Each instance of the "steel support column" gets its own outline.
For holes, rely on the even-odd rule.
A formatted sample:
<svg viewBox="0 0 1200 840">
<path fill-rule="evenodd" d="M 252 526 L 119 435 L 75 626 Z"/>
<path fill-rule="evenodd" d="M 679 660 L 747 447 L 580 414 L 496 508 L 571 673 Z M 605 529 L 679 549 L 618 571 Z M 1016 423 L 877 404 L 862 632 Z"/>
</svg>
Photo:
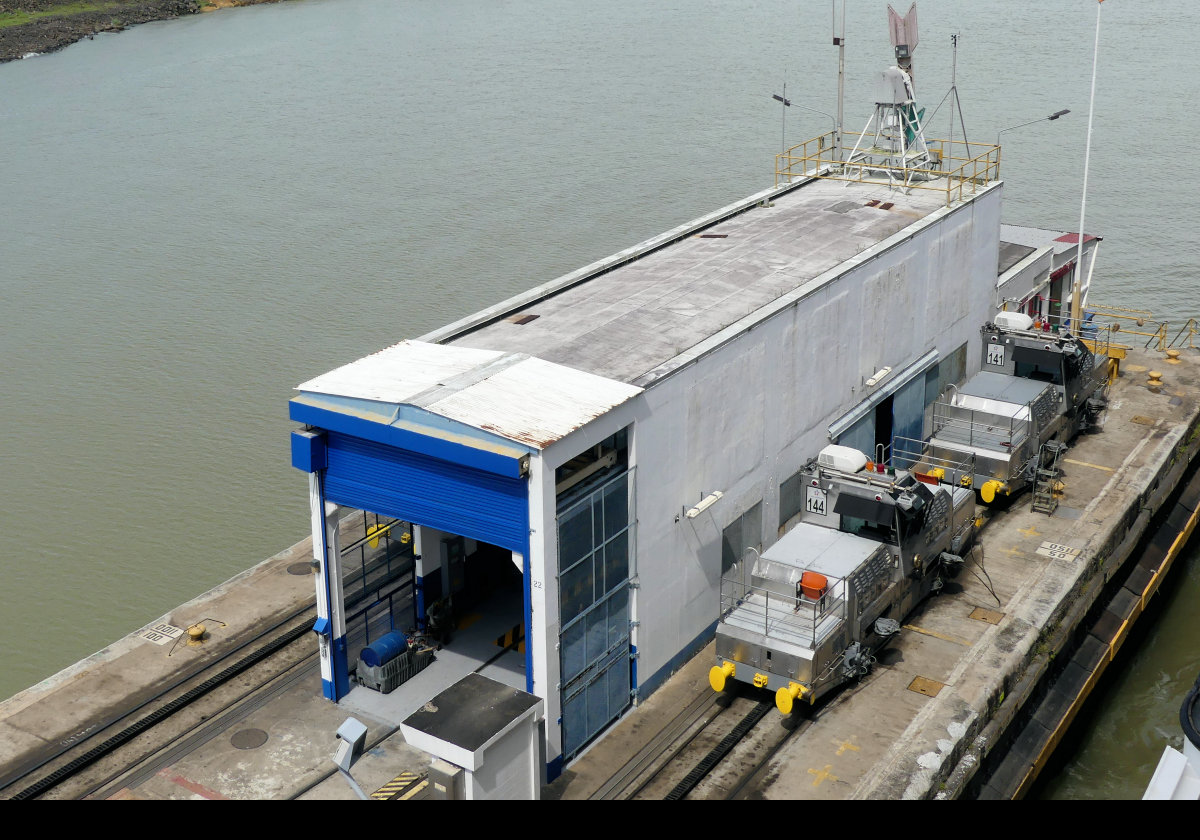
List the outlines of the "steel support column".
<svg viewBox="0 0 1200 840">
<path fill-rule="evenodd" d="M 322 471 L 309 472 L 310 509 L 312 520 L 313 550 L 317 564 L 316 595 L 318 618 L 314 628 L 318 635 L 323 695 L 335 703 L 349 692 L 349 678 L 343 589 L 337 514 L 337 505 L 325 501 L 322 485 Z"/>
</svg>

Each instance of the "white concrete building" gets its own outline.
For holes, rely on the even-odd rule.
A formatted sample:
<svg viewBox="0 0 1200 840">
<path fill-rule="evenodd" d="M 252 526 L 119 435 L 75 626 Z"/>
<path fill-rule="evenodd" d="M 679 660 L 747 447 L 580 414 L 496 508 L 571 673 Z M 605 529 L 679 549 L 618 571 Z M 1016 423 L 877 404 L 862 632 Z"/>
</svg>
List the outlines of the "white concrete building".
<svg viewBox="0 0 1200 840">
<path fill-rule="evenodd" d="M 929 406 L 942 391 L 978 370 L 978 331 L 1019 285 L 1023 295 L 1061 265 L 1045 244 L 1018 242 L 1001 265 L 1001 182 L 985 178 L 906 193 L 883 184 L 810 178 L 759 194 L 418 339 L 404 342 L 300 385 L 290 415 L 306 427 L 293 438 L 293 463 L 309 473 L 320 574 L 318 590 L 327 697 L 343 697 L 353 657 L 335 581 L 340 577 L 333 529 L 319 525 L 329 503 L 367 510 L 415 525 L 419 611 L 456 588 L 451 569 L 475 556 L 476 578 L 498 580 L 509 557 L 520 574 L 520 622 L 526 640 L 523 689 L 546 701 L 546 758 L 551 776 L 712 637 L 717 618 L 721 574 L 747 550 L 773 544 L 803 503 L 796 472 L 825 445 L 835 441 L 874 454 L 896 437 L 923 438 Z"/>
</svg>

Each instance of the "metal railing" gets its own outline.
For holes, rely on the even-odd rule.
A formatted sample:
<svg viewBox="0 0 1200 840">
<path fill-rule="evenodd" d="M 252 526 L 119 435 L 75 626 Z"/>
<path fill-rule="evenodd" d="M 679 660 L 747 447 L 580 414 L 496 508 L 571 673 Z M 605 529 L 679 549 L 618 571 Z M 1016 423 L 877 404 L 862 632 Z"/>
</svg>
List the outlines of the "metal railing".
<svg viewBox="0 0 1200 840">
<path fill-rule="evenodd" d="M 1032 424 L 1030 418 L 1020 419 L 939 402 L 934 404 L 933 437 L 937 437 L 946 431 L 944 443 L 951 445 L 956 443 L 982 447 L 987 450 L 1013 452 L 1031 436 Z"/>
<path fill-rule="evenodd" d="M 1000 146 L 939 139 L 928 140 L 926 144 L 931 166 L 907 166 L 907 160 L 894 161 L 901 155 L 894 150 L 856 147 L 855 142 L 868 135 L 843 131 L 841 149 L 835 146 L 836 133 L 829 132 L 798 144 L 776 156 L 775 186 L 810 177 L 851 182 L 885 183 L 907 189 L 931 190 L 945 193 L 947 206 L 955 199 L 962 200 L 964 190 L 974 193 L 976 188 L 999 179 L 1000 163 Z"/>
<path fill-rule="evenodd" d="M 812 600 L 799 594 L 787 595 L 764 586 L 749 584 L 737 578 L 726 576 L 722 578 L 720 609 L 722 620 L 745 629 L 761 630 L 764 636 L 782 638 L 784 630 L 789 640 L 805 642 L 811 648 L 816 648 L 817 632 L 823 620 L 829 617 L 846 619 L 846 582 L 842 579 L 827 578 L 829 585 L 827 592 L 818 600 Z"/>
<path fill-rule="evenodd" d="M 928 483 L 937 482 L 969 487 L 975 478 L 975 455 L 971 453 L 959 453 L 960 457 L 939 456 L 930 451 L 930 444 L 925 441 L 901 437 L 895 437 L 893 441 L 892 459 L 889 463 L 896 469 L 910 470 L 919 480 Z"/>
<path fill-rule="evenodd" d="M 1196 338 L 1200 328 L 1200 322 L 1194 317 L 1188 318 L 1179 329 L 1173 328 L 1168 320 L 1159 319 L 1151 311 L 1098 304 L 1090 304 L 1085 308 L 1095 323 L 1097 319 L 1113 333 L 1138 337 L 1144 340 L 1143 347 L 1161 352 L 1174 348 L 1197 349 Z"/>
</svg>

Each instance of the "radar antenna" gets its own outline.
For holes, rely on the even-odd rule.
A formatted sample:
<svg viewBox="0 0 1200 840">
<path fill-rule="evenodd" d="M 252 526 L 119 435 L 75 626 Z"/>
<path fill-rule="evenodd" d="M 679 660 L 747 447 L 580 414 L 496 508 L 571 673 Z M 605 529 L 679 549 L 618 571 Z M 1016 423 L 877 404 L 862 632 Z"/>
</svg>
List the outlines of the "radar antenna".
<svg viewBox="0 0 1200 840">
<path fill-rule="evenodd" d="M 906 188 L 915 180 L 928 180 L 934 177 L 933 160 L 924 135 L 923 125 L 924 109 L 917 108 L 911 75 L 912 55 L 918 40 L 915 2 L 906 16 L 900 17 L 889 4 L 889 29 L 897 63 L 877 76 L 877 93 L 875 110 L 846 161 L 847 170 L 857 168 L 859 177 L 884 177 L 888 183 Z"/>
<path fill-rule="evenodd" d="M 888 8 L 890 36 L 898 67 L 909 75 L 911 81 L 913 77 L 912 55 L 918 43 L 917 20 L 916 5 L 914 1 L 905 17 L 901 17 L 889 4 Z"/>
</svg>

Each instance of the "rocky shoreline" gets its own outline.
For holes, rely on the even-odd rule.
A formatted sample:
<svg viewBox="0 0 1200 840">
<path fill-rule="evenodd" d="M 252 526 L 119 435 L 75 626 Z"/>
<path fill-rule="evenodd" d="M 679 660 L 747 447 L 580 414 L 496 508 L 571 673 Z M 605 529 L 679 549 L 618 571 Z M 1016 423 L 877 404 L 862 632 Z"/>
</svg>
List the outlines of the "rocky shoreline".
<svg viewBox="0 0 1200 840">
<path fill-rule="evenodd" d="M 82 3 L 65 0 L 0 0 L 0 63 L 23 58 L 29 55 L 52 52 L 101 32 L 115 32 L 140 23 L 174 18 L 222 7 L 253 4 L 262 0 L 98 0 Z M 27 22 L 12 22 L 5 25 L 4 18 L 9 15 L 18 16 L 23 14 L 41 15 Z"/>
</svg>

